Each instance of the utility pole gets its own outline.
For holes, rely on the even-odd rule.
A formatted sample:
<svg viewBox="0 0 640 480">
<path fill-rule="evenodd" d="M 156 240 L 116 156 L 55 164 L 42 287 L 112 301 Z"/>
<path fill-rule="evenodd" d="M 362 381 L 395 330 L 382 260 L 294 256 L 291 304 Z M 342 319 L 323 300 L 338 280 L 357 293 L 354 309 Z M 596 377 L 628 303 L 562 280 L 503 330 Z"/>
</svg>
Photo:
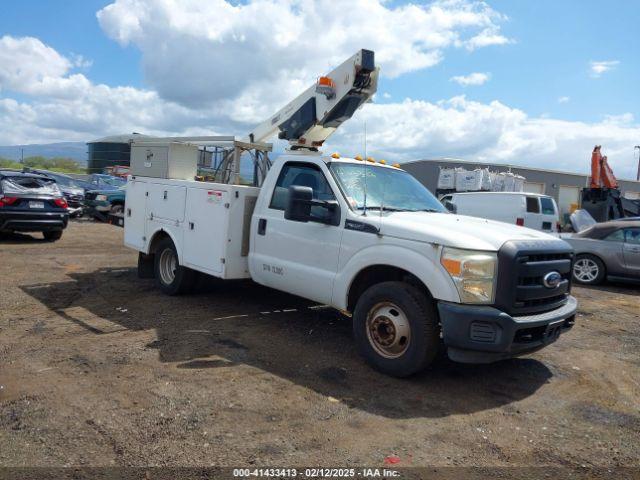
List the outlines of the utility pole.
<svg viewBox="0 0 640 480">
<path fill-rule="evenodd" d="M 24 148 L 21 148 L 21 164 L 24 164 Z"/>
<path fill-rule="evenodd" d="M 636 148 L 639 152 L 638 165 L 637 176 L 636 180 L 639 181 L 640 181 L 640 145 L 636 145 L 634 148 L 634 153 Z"/>
</svg>

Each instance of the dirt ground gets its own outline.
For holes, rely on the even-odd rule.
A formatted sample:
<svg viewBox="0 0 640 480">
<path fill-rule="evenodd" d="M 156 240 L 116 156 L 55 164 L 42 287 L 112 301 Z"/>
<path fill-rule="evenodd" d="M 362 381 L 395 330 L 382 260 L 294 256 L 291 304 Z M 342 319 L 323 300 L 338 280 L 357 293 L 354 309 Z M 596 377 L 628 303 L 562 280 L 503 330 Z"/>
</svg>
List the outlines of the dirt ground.
<svg viewBox="0 0 640 480">
<path fill-rule="evenodd" d="M 71 223 L 60 242 L 46 243 L 37 236 L 6 236 L 0 240 L 0 466 L 325 466 L 382 465 L 388 456 L 398 456 L 398 466 L 510 465 L 597 466 L 640 466 L 640 286 L 620 285 L 573 289 L 581 305 L 575 328 L 546 349 L 526 357 L 483 366 L 457 365 L 443 358 L 422 375 L 406 380 L 391 379 L 368 368 L 354 351 L 348 318 L 294 297 L 245 282 L 204 281 L 195 295 L 167 298 L 154 289 L 153 281 L 136 278 L 136 253 L 123 247 L 122 228 L 85 221 Z"/>
</svg>

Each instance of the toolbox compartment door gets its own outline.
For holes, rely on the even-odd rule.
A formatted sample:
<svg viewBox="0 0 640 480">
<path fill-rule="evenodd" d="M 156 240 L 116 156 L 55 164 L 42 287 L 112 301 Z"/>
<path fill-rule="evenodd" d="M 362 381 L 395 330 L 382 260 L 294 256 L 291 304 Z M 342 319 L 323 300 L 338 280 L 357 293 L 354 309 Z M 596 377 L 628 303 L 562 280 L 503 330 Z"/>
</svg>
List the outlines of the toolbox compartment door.
<svg viewBox="0 0 640 480">
<path fill-rule="evenodd" d="M 191 188 L 187 191 L 186 218 L 184 226 L 184 248 L 183 253 L 185 266 L 219 277 L 224 276 L 224 257 L 227 245 L 230 240 L 228 236 L 229 224 L 229 192 L 223 189 Z"/>
<path fill-rule="evenodd" d="M 148 191 L 147 210 L 152 220 L 164 220 L 172 223 L 184 221 L 186 190 L 184 186 L 169 185 L 157 183 L 148 183 Z"/>
<path fill-rule="evenodd" d="M 124 217 L 125 221 L 124 242 L 128 247 L 140 250 L 144 250 L 146 241 L 146 220 L 147 216 L 146 209 L 147 198 L 146 194 L 147 190 L 147 183 L 135 181 L 131 181 L 127 184 Z"/>
</svg>

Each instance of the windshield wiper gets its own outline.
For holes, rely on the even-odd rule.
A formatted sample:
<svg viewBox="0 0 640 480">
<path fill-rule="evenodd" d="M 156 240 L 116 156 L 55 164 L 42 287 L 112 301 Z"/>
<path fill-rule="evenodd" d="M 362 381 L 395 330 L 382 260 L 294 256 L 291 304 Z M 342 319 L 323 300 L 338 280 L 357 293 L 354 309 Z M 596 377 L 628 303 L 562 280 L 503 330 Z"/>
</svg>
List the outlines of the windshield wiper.
<svg viewBox="0 0 640 480">
<path fill-rule="evenodd" d="M 394 212 L 411 212 L 416 210 L 405 209 L 392 207 L 384 206 L 360 206 L 362 207 L 357 207 L 357 210 L 369 210 L 378 210 Z"/>
</svg>

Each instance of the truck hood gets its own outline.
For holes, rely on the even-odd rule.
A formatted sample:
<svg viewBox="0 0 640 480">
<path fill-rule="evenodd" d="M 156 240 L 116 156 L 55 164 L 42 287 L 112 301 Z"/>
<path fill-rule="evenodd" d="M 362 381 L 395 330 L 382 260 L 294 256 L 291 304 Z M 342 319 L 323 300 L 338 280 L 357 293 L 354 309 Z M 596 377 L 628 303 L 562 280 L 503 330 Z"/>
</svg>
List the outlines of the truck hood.
<svg viewBox="0 0 640 480">
<path fill-rule="evenodd" d="M 423 212 L 391 212 L 383 214 L 380 223 L 370 222 L 374 225 L 380 225 L 380 234 L 410 240 L 432 243 L 452 247 L 492 251 L 497 251 L 506 242 L 512 240 L 547 240 L 558 242 L 558 238 L 548 234 L 520 226 L 479 218 L 452 214 Z"/>
</svg>

